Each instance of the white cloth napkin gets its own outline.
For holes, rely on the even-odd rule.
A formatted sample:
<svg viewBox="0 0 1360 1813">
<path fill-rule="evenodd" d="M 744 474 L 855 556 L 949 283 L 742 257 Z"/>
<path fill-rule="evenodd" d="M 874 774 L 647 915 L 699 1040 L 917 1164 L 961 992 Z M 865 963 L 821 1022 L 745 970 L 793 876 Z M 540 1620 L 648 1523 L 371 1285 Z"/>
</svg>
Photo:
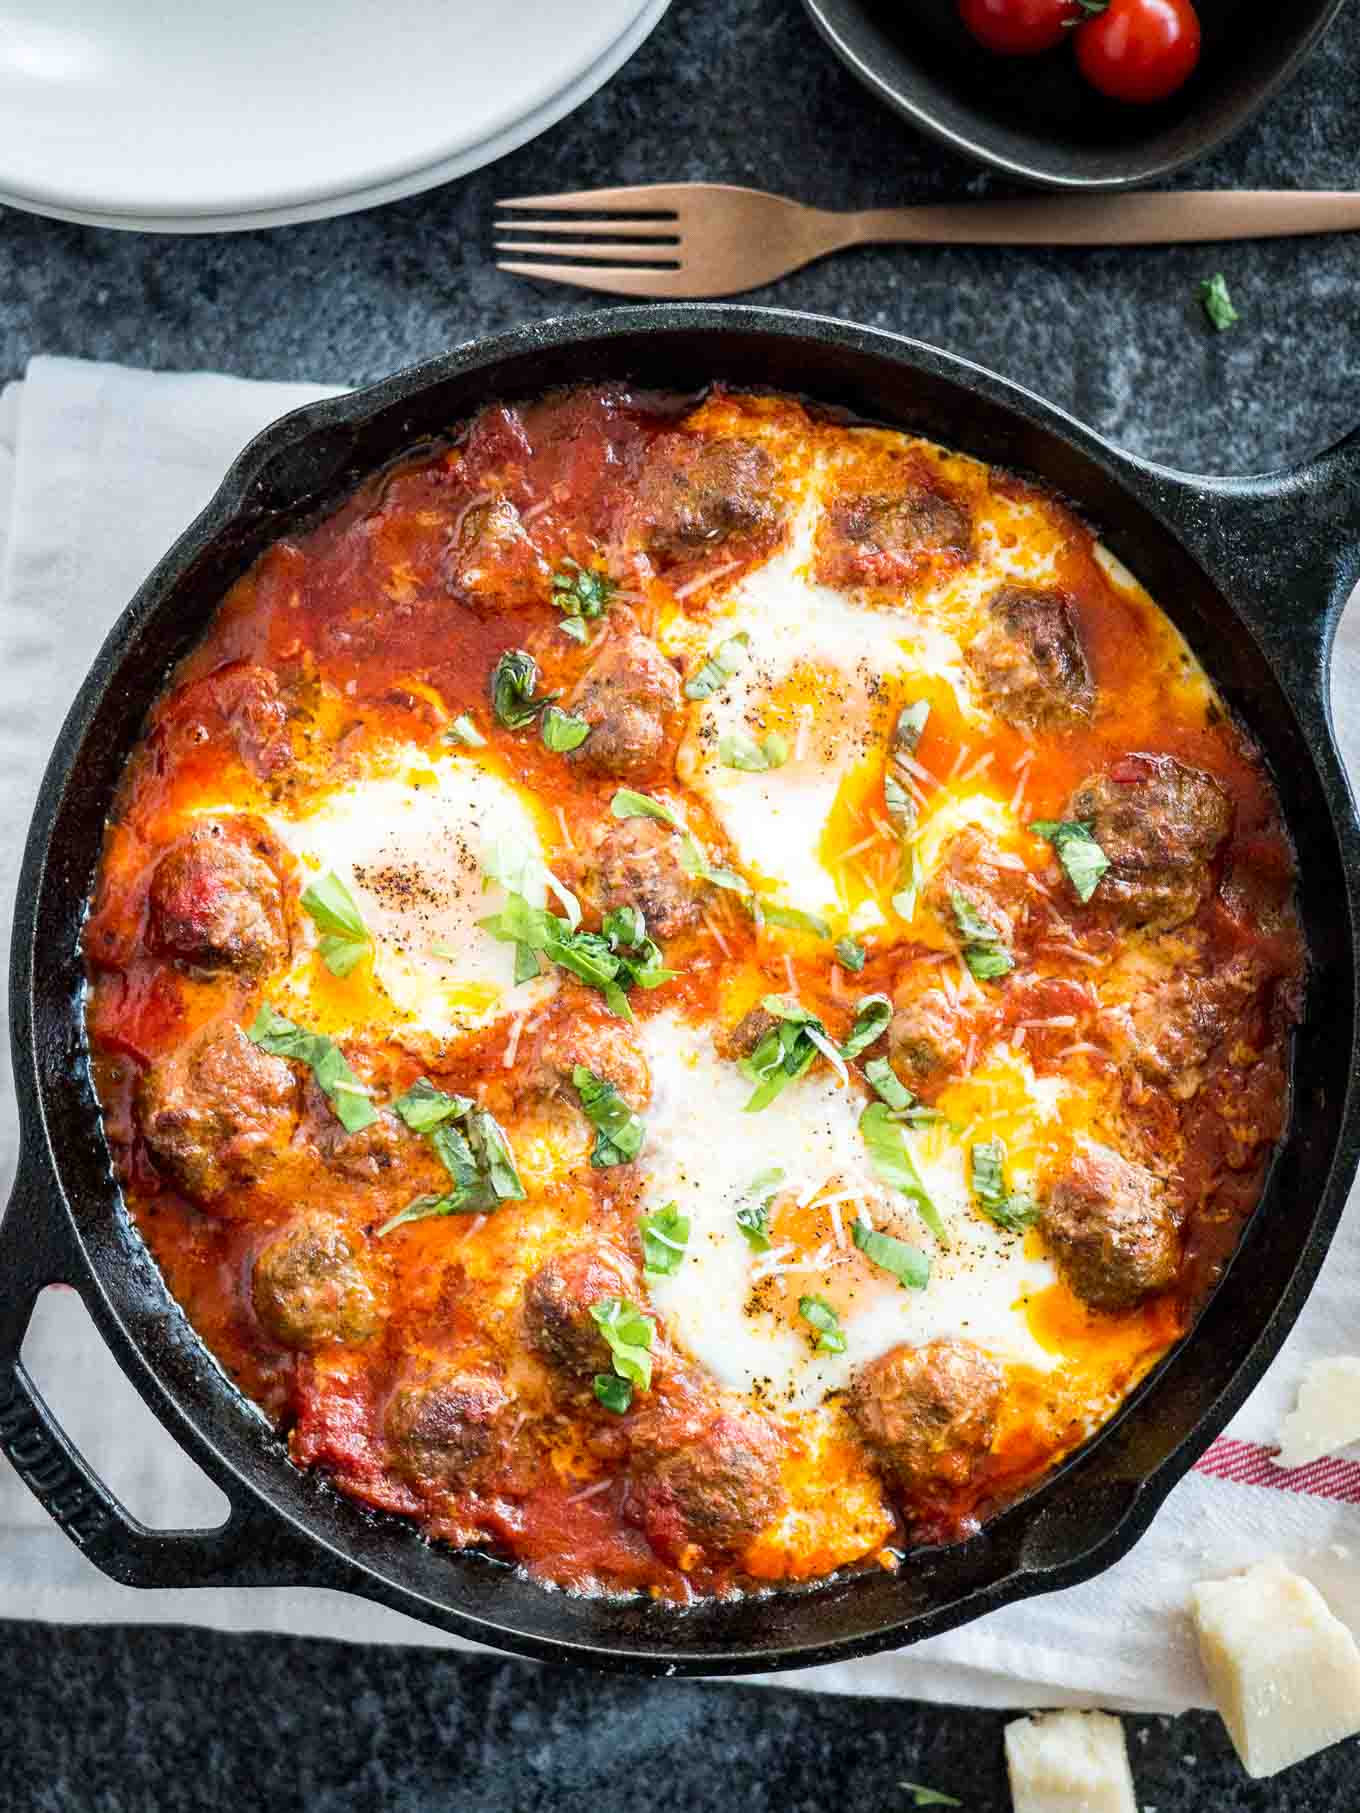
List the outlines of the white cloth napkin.
<svg viewBox="0 0 1360 1813">
<path fill-rule="evenodd" d="M 1353 1309 L 1360 1292 L 1360 1212 L 1353 1201 L 1317 1288 L 1282 1355 L 1216 1449 L 1173 1493 L 1146 1537 L 1119 1565 L 1082 1587 L 1029 1600 L 898 1654 L 767 1678 L 782 1685 L 1006 1707 L 1090 1703 L 1169 1713 L 1209 1702 L 1184 1613 L 1189 1585 L 1277 1552 L 1315 1579 L 1336 1612 L 1360 1631 L 1360 1575 L 1349 1551 L 1360 1548 L 1360 1462 L 1325 1463 L 1284 1476 L 1265 1457 L 1310 1358 L 1358 1348 Z M 149 567 L 207 500 L 232 457 L 261 425 L 324 391 L 203 375 L 152 375 L 110 366 L 40 358 L 0 398 L 0 841 L 0 918 L 10 923 L 15 873 L 49 744 L 96 647 Z M 0 1617 L 77 1621 L 197 1623 L 214 1627 L 462 1647 L 441 1633 L 358 1598 L 315 1588 L 136 1592 L 105 1579 L 51 1523 L 6 1464 L 0 1461 Z M 224 1501 L 153 1420 L 101 1344 L 71 1291 L 45 1296 L 25 1352 L 37 1379 L 80 1448 L 139 1517 L 162 1528 L 218 1522 Z M 1337 646 L 1335 681 L 1342 740 L 1353 773 L 1360 772 L 1360 610 L 1350 609 Z M 12 1170 L 16 1133 L 7 1051 L 0 1079 L 0 1180 Z"/>
</svg>

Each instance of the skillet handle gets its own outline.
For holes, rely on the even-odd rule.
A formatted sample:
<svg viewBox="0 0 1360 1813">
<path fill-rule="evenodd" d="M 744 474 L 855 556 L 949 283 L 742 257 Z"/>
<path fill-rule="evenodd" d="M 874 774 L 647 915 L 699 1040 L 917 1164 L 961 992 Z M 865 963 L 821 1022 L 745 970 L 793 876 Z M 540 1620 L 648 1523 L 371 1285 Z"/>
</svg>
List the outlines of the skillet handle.
<svg viewBox="0 0 1360 1813">
<path fill-rule="evenodd" d="M 21 1349 L 38 1295 L 51 1283 L 81 1285 L 87 1270 L 68 1230 L 56 1185 L 26 1152 L 0 1227 L 0 1446 L 23 1480 L 68 1537 L 104 1574 L 129 1587 L 158 1587 L 335 1584 L 324 1555 L 295 1536 L 289 1525 L 253 1498 L 244 1497 L 210 1462 L 207 1469 L 230 1498 L 231 1512 L 219 1527 L 203 1530 L 154 1530 L 134 1519 L 85 1462 L 48 1408 L 21 1361 Z M 199 1449 L 193 1457 L 203 1463 L 209 1458 Z"/>
<path fill-rule="evenodd" d="M 1163 493 L 1159 500 L 1177 519 L 1186 539 L 1199 549 L 1228 596 L 1237 603 L 1297 700 L 1330 733 L 1330 668 L 1333 638 L 1344 605 L 1360 579 L 1360 432 L 1358 428 L 1324 453 L 1291 468 L 1244 478 L 1198 477 L 1154 466 L 1147 469 Z"/>
</svg>

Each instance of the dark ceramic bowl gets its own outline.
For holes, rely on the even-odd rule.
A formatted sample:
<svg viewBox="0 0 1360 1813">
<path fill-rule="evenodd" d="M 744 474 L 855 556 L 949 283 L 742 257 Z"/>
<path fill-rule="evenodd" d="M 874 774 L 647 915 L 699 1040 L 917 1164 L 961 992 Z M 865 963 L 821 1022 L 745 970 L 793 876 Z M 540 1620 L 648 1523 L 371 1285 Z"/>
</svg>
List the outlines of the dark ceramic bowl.
<svg viewBox="0 0 1360 1813">
<path fill-rule="evenodd" d="M 1085 85 L 1066 46 L 1038 58 L 1002 59 L 979 48 L 958 21 L 956 0 L 803 0 L 825 41 L 859 80 L 912 125 L 1014 179 L 1059 191 L 1117 189 L 1148 183 L 1206 155 L 1243 126 L 1286 82 L 1340 10 L 1343 0 L 1196 0 L 1205 36 L 1200 67 L 1182 92 L 1156 107 L 1126 107 L 1106 100 Z"/>
<path fill-rule="evenodd" d="M 89 1561 L 123 1583 L 142 1586 L 295 1585 L 342 1587 L 481 1642 L 550 1659 L 670 1675 L 766 1671 L 864 1654 L 914 1641 L 1021 1598 L 1078 1582 L 1119 1559 L 1258 1379 L 1296 1317 L 1328 1246 L 1360 1157 L 1360 1005 L 1356 960 L 1360 897 L 1360 826 L 1331 733 L 1327 665 L 1336 620 L 1360 572 L 1360 433 L 1314 462 L 1254 479 L 1204 479 L 1137 461 L 1032 394 L 939 349 L 841 322 L 749 307 L 632 308 L 526 326 L 281 419 L 242 453 L 211 503 L 151 574 L 109 635 L 60 733 L 39 795 L 19 881 L 11 965 L 11 1038 L 23 1147 L 14 1193 L 0 1221 L 0 1447 Z M 88 1071 L 79 939 L 106 822 L 125 760 L 172 666 L 200 636 L 226 589 L 269 544 L 341 504 L 363 479 L 414 443 L 442 434 L 480 406 L 590 379 L 694 391 L 713 381 L 792 391 L 1040 476 L 1087 512 L 1110 548 L 1162 599 L 1270 764 L 1298 850 L 1302 915 L 1313 967 L 1294 1059 L 1290 1131 L 1234 1261 L 1196 1326 L 1094 1441 L 965 1544 L 916 1554 L 896 1575 L 875 1568 L 798 1590 L 678 1607 L 549 1592 L 492 1557 L 431 1546 L 409 1522 L 368 1512 L 289 1463 L 285 1446 L 216 1366 L 175 1302 L 120 1200 Z M 75 1285 L 121 1365 L 171 1433 L 230 1497 L 231 1514 L 217 1530 L 165 1531 L 137 1524 L 74 1450 L 25 1371 L 20 1347 L 37 1292 L 55 1279 Z"/>
</svg>

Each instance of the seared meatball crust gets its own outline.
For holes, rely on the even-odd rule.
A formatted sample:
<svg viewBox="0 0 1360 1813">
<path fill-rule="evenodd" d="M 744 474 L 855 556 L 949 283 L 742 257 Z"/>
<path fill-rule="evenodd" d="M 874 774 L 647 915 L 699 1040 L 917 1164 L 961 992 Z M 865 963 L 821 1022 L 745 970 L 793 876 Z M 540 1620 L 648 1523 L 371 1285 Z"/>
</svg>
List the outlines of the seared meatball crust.
<svg viewBox="0 0 1360 1813">
<path fill-rule="evenodd" d="M 630 1471 L 633 1506 L 654 1548 L 669 1559 L 681 1559 L 692 1544 L 711 1556 L 738 1558 L 783 1509 L 786 1499 L 780 1477 L 778 1436 L 768 1423 L 754 1413 L 711 1397 L 681 1406 L 660 1400 L 644 1408 L 632 1422 Z"/>
<path fill-rule="evenodd" d="M 366 1341 L 377 1332 L 382 1321 L 377 1296 L 359 1256 L 357 1241 L 338 1220 L 320 1211 L 307 1211 L 262 1245 L 253 1266 L 251 1296 L 256 1315 L 265 1333 L 281 1347 L 301 1351 Z"/>
<path fill-rule="evenodd" d="M 1071 796 L 1067 816 L 1088 824 L 1111 866 L 1099 882 L 1093 901 L 1115 913 L 1124 923 L 1154 931 L 1172 930 L 1195 916 L 1212 887 L 1211 864 L 1232 828 L 1232 809 L 1225 792 L 1213 778 L 1170 757 L 1139 754 L 1124 758 L 1106 773 L 1089 777 Z"/>
<path fill-rule="evenodd" d="M 441 1359 L 410 1367 L 391 1392 L 384 1410 L 384 1434 L 398 1470 L 413 1484 L 428 1489 L 475 1489 L 497 1453 L 512 1398 L 501 1375 L 489 1367 L 476 1368 Z"/>
<path fill-rule="evenodd" d="M 616 1297 L 637 1302 L 640 1283 L 633 1263 L 611 1246 L 594 1244 L 559 1255 L 545 1263 L 529 1280 L 524 1291 L 524 1327 L 530 1346 L 562 1385 L 588 1388 L 595 1375 L 612 1369 L 612 1354 L 590 1311 L 592 1306 Z"/>
<path fill-rule="evenodd" d="M 1041 1211 L 1039 1227 L 1062 1277 L 1078 1298 L 1095 1310 L 1126 1310 L 1175 1282 L 1181 1249 L 1177 1223 L 1161 1183 L 1150 1172 L 1107 1148 L 1091 1146 L 1077 1155 L 1066 1172 L 1052 1184 Z"/>
<path fill-rule="evenodd" d="M 598 652 L 566 702 L 569 710 L 590 724 L 590 735 L 565 759 L 590 774 L 609 778 L 641 780 L 658 768 L 669 738 L 671 721 L 681 702 L 680 682 L 675 669 L 652 641 L 639 634 L 626 613 L 616 611 Z"/>
<path fill-rule="evenodd" d="M 299 1086 L 290 1064 L 257 1048 L 233 1019 L 211 1021 L 188 1043 L 154 1062 L 140 1078 L 137 1091 L 138 1115 L 144 1142 L 158 1170 L 185 1194 L 202 1204 L 216 1203 L 235 1187 L 259 1184 L 278 1163 L 299 1121 Z"/>
<path fill-rule="evenodd" d="M 1005 1384 L 1000 1366 L 972 1343 L 962 1339 L 940 1339 L 918 1347 L 901 1344 L 858 1370 L 848 1398 L 850 1415 L 892 1479 L 909 1494 L 967 1485 L 993 1444 Z"/>
<path fill-rule="evenodd" d="M 1002 588 L 989 603 L 987 624 L 966 650 L 966 658 L 988 703 L 1004 720 L 1026 729 L 1059 729 L 1089 719 L 1095 703 L 1095 689 L 1073 604 L 1063 593 L 1012 586 Z"/>
<path fill-rule="evenodd" d="M 207 972 L 231 971 L 248 977 L 286 958 L 288 947 L 279 880 L 260 850 L 266 841 L 257 837 L 255 849 L 231 827 L 217 820 L 203 820 L 171 845 L 155 866 L 148 892 L 146 941 L 149 949 L 190 968 Z"/>
</svg>

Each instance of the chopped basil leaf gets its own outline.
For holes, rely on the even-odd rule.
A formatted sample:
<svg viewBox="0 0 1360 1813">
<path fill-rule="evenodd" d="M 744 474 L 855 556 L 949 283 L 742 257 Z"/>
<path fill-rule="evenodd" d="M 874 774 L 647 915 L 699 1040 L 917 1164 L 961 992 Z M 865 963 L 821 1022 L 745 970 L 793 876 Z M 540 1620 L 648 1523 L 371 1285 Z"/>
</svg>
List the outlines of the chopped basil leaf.
<svg viewBox="0 0 1360 1813">
<path fill-rule="evenodd" d="M 719 759 L 725 766 L 742 771 L 757 773 L 779 768 L 787 761 L 789 753 L 788 741 L 780 734 L 772 731 L 760 744 L 746 732 L 738 732 L 720 737 L 718 747 Z"/>
<path fill-rule="evenodd" d="M 589 633 L 584 622 L 579 618 L 565 618 L 558 626 L 561 632 L 582 645 L 586 645 L 589 640 Z"/>
<path fill-rule="evenodd" d="M 393 1103 L 394 1110 L 411 1130 L 417 1133 L 429 1133 L 449 1119 L 462 1118 L 474 1105 L 471 1098 L 444 1093 L 422 1076 L 400 1097 Z"/>
<path fill-rule="evenodd" d="M 908 754 L 914 753 L 929 717 L 931 708 L 928 701 L 919 700 L 903 708 L 896 722 L 894 737 L 897 748 Z"/>
<path fill-rule="evenodd" d="M 888 1059 L 879 1057 L 866 1060 L 863 1066 L 864 1076 L 891 1112 L 892 1118 L 914 1128 L 938 1123 L 946 1118 L 939 1110 L 922 1105 L 899 1079 Z"/>
<path fill-rule="evenodd" d="M 483 889 L 491 882 L 500 885 L 510 898 L 506 911 L 512 914 L 522 912 L 527 915 L 543 910 L 530 907 L 526 896 L 551 891 L 563 908 L 569 928 L 573 930 L 580 925 L 581 909 L 576 898 L 542 862 L 537 852 L 515 837 L 501 834 L 483 854 Z"/>
<path fill-rule="evenodd" d="M 821 1352 L 840 1353 L 846 1350 L 846 1338 L 840 1326 L 836 1312 L 824 1298 L 813 1294 L 799 1298 L 799 1315 L 819 1332 L 815 1350 Z"/>
<path fill-rule="evenodd" d="M 519 729 L 530 723 L 542 708 L 556 698 L 557 694 L 535 695 L 538 678 L 537 665 L 532 655 L 523 650 L 512 649 L 504 652 L 498 661 L 492 675 L 491 692 L 494 711 L 499 723 L 510 729 Z"/>
<path fill-rule="evenodd" d="M 596 1399 L 607 1409 L 616 1414 L 625 1414 L 631 1406 L 633 1391 L 632 1385 L 628 1380 L 612 1374 L 596 1374 L 593 1379 L 593 1388 Z"/>
<path fill-rule="evenodd" d="M 910 1154 L 903 1129 L 885 1102 L 874 1102 L 866 1108 L 860 1118 L 859 1127 L 876 1172 L 882 1181 L 908 1199 L 926 1226 L 943 1246 L 949 1246 L 948 1236 L 938 1210 L 927 1193 Z"/>
<path fill-rule="evenodd" d="M 561 567 L 552 577 L 551 592 L 553 601 L 569 619 L 598 618 L 603 612 L 615 588 L 615 582 L 605 573 L 597 569 L 584 568 L 568 556 Z"/>
<path fill-rule="evenodd" d="M 970 972 L 978 981 L 995 980 L 1011 971 L 1014 966 L 1012 957 L 1000 945 L 986 947 L 976 946 L 967 946 L 962 954 Z"/>
<path fill-rule="evenodd" d="M 923 873 L 914 844 L 907 844 L 903 847 L 896 888 L 891 898 L 893 909 L 906 923 L 910 923 L 915 917 Z"/>
<path fill-rule="evenodd" d="M 889 819 L 900 831 L 908 831 L 914 828 L 917 815 L 914 801 L 893 775 L 887 774 L 884 783 L 885 805 Z"/>
<path fill-rule="evenodd" d="M 537 953 L 530 943 L 520 942 L 515 945 L 513 982 L 517 986 L 533 979 L 540 975 L 542 967 Z"/>
<path fill-rule="evenodd" d="M 645 1390 L 650 1388 L 652 1363 L 651 1350 L 655 1324 L 627 1299 L 609 1298 L 590 1304 L 589 1312 L 612 1351 L 614 1374 Z"/>
<path fill-rule="evenodd" d="M 643 1217 L 640 1222 L 645 1271 L 648 1275 L 661 1276 L 673 1275 L 683 1262 L 690 1231 L 690 1219 L 680 1212 L 676 1203 L 672 1201 L 653 1214 Z"/>
<path fill-rule="evenodd" d="M 1200 298 L 1207 317 L 1216 331 L 1222 333 L 1239 321 L 1240 315 L 1232 302 L 1226 281 L 1221 272 L 1200 283 Z"/>
<path fill-rule="evenodd" d="M 646 936 L 645 918 L 640 909 L 630 903 L 611 910 L 604 918 L 602 925 L 603 935 L 614 945 L 635 946 L 643 942 Z"/>
<path fill-rule="evenodd" d="M 972 1145 L 970 1154 L 973 1192 L 978 1205 L 991 1220 L 1008 1232 L 1018 1233 L 1037 1222 L 1041 1212 L 1039 1204 L 1024 1192 L 1008 1192 L 1004 1175 L 1005 1148 L 999 1139 Z"/>
<path fill-rule="evenodd" d="M 331 973 L 342 978 L 350 974 L 370 947 L 370 940 L 357 905 L 345 882 L 333 872 L 310 884 L 301 896 L 301 904 L 317 925 L 321 933 L 319 950 L 322 961 Z"/>
<path fill-rule="evenodd" d="M 690 876 L 749 899 L 754 894 L 751 886 L 740 876 L 729 870 L 715 867 L 707 862 L 695 838 L 686 831 L 681 843 L 679 858 L 682 869 Z"/>
<path fill-rule="evenodd" d="M 846 936 L 836 942 L 835 953 L 838 960 L 846 969 L 857 974 L 864 969 L 867 958 L 866 948 L 853 938 Z"/>
<path fill-rule="evenodd" d="M 597 1168 L 606 1168 L 633 1161 L 638 1155 L 645 1140 L 645 1124 L 619 1094 L 613 1083 L 599 1077 L 584 1066 L 573 1067 L 572 1080 L 580 1098 L 582 1109 L 597 1131 L 597 1138 L 590 1162 Z"/>
<path fill-rule="evenodd" d="M 488 1191 L 482 1187 L 483 1183 L 473 1151 L 465 1135 L 452 1125 L 445 1123 L 433 1129 L 429 1142 L 455 1185 L 454 1198 L 468 1212 L 482 1212 L 487 1206 Z"/>
<path fill-rule="evenodd" d="M 443 1217 L 464 1213 L 473 1214 L 481 1211 L 463 1205 L 455 1196 L 426 1193 L 417 1197 L 404 1209 L 390 1219 L 377 1230 L 377 1237 L 381 1238 L 400 1225 L 433 1217 Z"/>
<path fill-rule="evenodd" d="M 683 829 L 682 822 L 670 806 L 632 789 L 622 788 L 616 791 L 611 800 L 611 814 L 622 821 L 637 816 L 651 817 L 676 829 Z"/>
<path fill-rule="evenodd" d="M 523 1200 L 526 1192 L 516 1170 L 511 1152 L 503 1131 L 490 1113 L 484 1109 L 476 1108 L 469 1113 L 466 1123 L 469 1138 L 480 1169 L 487 1177 L 493 1194 L 500 1200 Z"/>
<path fill-rule="evenodd" d="M 979 980 L 994 979 L 1009 972 L 1014 966 L 1012 957 L 1006 949 L 996 928 L 982 916 L 960 888 L 950 888 L 950 902 L 959 936 L 963 944 L 964 959 L 972 975 Z"/>
<path fill-rule="evenodd" d="M 716 651 L 684 686 L 685 697 L 695 701 L 705 699 L 722 690 L 727 683 L 743 666 L 749 651 L 750 638 L 744 631 L 719 645 Z"/>
<path fill-rule="evenodd" d="M 455 718 L 446 733 L 446 740 L 471 747 L 485 747 L 486 739 L 476 727 L 470 716 L 464 712 Z"/>
<path fill-rule="evenodd" d="M 247 1033 L 249 1040 L 270 1054 L 303 1062 L 311 1069 L 317 1085 L 326 1096 L 336 1116 L 348 1132 L 356 1133 L 373 1124 L 380 1117 L 369 1098 L 370 1091 L 358 1082 L 339 1047 L 324 1035 L 307 1032 L 264 1003 Z"/>
<path fill-rule="evenodd" d="M 940 1807 L 959 1808 L 964 1804 L 956 1798 L 936 1790 L 906 1781 L 898 1783 L 900 1788 L 912 1794 L 915 1807 L 920 1808 Z"/>
<path fill-rule="evenodd" d="M 888 1059 L 881 1057 L 868 1059 L 863 1066 L 864 1075 L 876 1092 L 892 1111 L 902 1112 L 910 1108 L 914 1100 L 912 1093 L 901 1083 Z"/>
<path fill-rule="evenodd" d="M 806 932 L 823 939 L 830 938 L 830 927 L 819 917 L 799 910 L 763 900 L 753 900 L 752 913 L 767 924 Z"/>
<path fill-rule="evenodd" d="M 543 743 L 553 753 L 567 753 L 581 746 L 589 736 L 592 728 L 585 718 L 566 712 L 554 704 L 546 706 L 540 725 Z"/>
<path fill-rule="evenodd" d="M 736 1215 L 737 1225 L 750 1246 L 757 1252 L 768 1251 L 771 1245 L 769 1233 L 769 1213 L 777 1187 L 784 1179 L 785 1173 L 782 1167 L 773 1167 L 758 1174 L 742 1195 Z"/>
<path fill-rule="evenodd" d="M 930 1260 L 927 1254 L 894 1237 L 869 1228 L 857 1219 L 852 1226 L 853 1243 L 874 1264 L 896 1276 L 904 1289 L 925 1289 L 930 1277 Z"/>
<path fill-rule="evenodd" d="M 1030 830 L 1051 844 L 1068 879 L 1080 902 L 1088 903 L 1101 879 L 1110 867 L 1109 859 L 1093 835 L 1093 827 L 1090 823 L 1066 820 L 1058 821 L 1037 820 L 1031 822 Z"/>
<path fill-rule="evenodd" d="M 819 1018 L 790 998 L 772 995 L 763 999 L 764 1009 L 781 1023 L 767 1031 L 751 1053 L 741 1061 L 742 1072 L 758 1086 L 743 1111 L 760 1112 L 781 1093 L 788 1083 L 804 1074 L 820 1051 L 848 1084 L 848 1076 L 840 1053 Z"/>
<path fill-rule="evenodd" d="M 885 995 L 870 995 L 860 1002 L 850 1035 L 840 1048 L 842 1056 L 847 1059 L 853 1059 L 882 1036 L 891 1021 L 893 1010 L 892 1002 Z"/>
</svg>

